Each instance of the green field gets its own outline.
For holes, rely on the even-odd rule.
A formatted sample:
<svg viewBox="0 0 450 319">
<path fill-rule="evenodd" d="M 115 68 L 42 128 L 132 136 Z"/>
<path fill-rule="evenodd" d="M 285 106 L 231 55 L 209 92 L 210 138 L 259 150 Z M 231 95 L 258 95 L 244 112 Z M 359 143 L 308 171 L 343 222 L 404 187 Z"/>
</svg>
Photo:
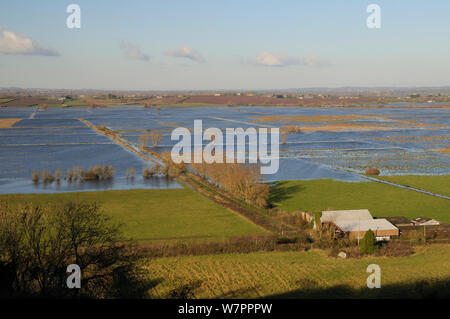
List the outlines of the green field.
<svg viewBox="0 0 450 319">
<path fill-rule="evenodd" d="M 448 297 L 450 281 L 450 246 L 446 245 L 416 246 L 416 253 L 407 257 L 367 257 L 355 259 L 339 259 L 328 257 L 326 251 L 314 250 L 306 252 L 276 252 L 241 254 L 215 255 L 163 258 L 147 260 L 142 265 L 147 280 L 153 280 L 153 287 L 148 290 L 149 297 L 163 298 L 178 290 L 190 291 L 190 298 L 247 298 L 270 297 L 308 297 L 313 298 L 380 297 L 384 298 L 395 297 L 420 297 L 438 294 Z M 369 275 L 366 271 L 368 264 L 378 264 L 381 269 L 381 289 L 367 289 L 366 280 Z M 426 279 L 426 284 L 417 283 Z"/>
<path fill-rule="evenodd" d="M 369 209 L 373 216 L 404 216 L 410 218 L 415 218 L 421 216 L 425 216 L 436 219 L 442 222 L 450 223 L 450 201 L 445 199 L 439 198 L 409 190 L 398 188 L 393 186 L 375 182 L 345 182 L 328 179 L 321 180 L 293 181 L 279 182 L 274 191 L 272 201 L 277 208 L 290 212 L 298 210 L 309 211 L 321 211 L 329 209 Z"/>
<path fill-rule="evenodd" d="M 450 175 L 439 175 L 435 176 L 425 175 L 402 175 L 400 176 L 377 176 L 376 178 L 387 181 L 415 188 L 420 189 L 439 194 L 447 196 L 450 196 Z"/>
<path fill-rule="evenodd" d="M 96 201 L 102 203 L 102 210 L 107 214 L 113 217 L 115 221 L 122 223 L 125 236 L 141 241 L 177 240 L 181 241 L 204 240 L 221 240 L 229 237 L 242 236 L 263 235 L 268 233 L 241 216 L 222 207 L 188 188 L 183 189 L 110 191 L 52 194 L 1 195 L 0 200 L 7 200 L 12 203 L 24 202 L 45 203 L 60 203 L 66 200 L 87 201 Z"/>
</svg>

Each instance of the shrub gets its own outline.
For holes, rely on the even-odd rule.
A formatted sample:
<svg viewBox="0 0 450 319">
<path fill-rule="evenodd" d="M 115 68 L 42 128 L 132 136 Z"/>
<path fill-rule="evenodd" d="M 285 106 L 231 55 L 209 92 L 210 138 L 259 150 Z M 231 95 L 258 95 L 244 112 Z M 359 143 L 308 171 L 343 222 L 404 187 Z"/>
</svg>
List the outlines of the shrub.
<svg viewBox="0 0 450 319">
<path fill-rule="evenodd" d="M 144 166 L 142 175 L 144 179 L 147 179 L 152 177 L 155 175 L 159 174 L 160 168 L 158 165 L 154 165 L 149 167 L 145 167 Z"/>
<path fill-rule="evenodd" d="M 370 175 L 379 175 L 380 173 L 380 171 L 378 169 L 374 168 L 368 168 L 365 172 L 365 174 Z"/>
<path fill-rule="evenodd" d="M 62 173 L 61 171 L 62 170 L 58 168 L 55 173 L 55 177 L 57 182 L 60 182 Z"/>
<path fill-rule="evenodd" d="M 363 254 L 371 254 L 375 252 L 376 248 L 377 248 L 375 235 L 372 230 L 369 229 L 365 234 L 363 238 L 360 243 L 360 253 Z"/>
<path fill-rule="evenodd" d="M 68 182 L 72 182 L 72 180 L 74 176 L 73 171 L 71 169 L 67 169 L 66 172 L 66 178 Z"/>
<path fill-rule="evenodd" d="M 53 182 L 55 178 L 54 177 L 51 173 L 48 173 L 48 174 L 47 178 L 48 182 L 52 183 Z"/>
<path fill-rule="evenodd" d="M 138 139 L 138 141 L 141 145 L 143 149 L 144 148 L 148 145 L 150 139 L 150 135 L 146 133 L 142 134 L 141 134 Z"/>
<path fill-rule="evenodd" d="M 32 176 L 32 180 L 34 183 L 38 183 L 39 181 L 39 174 L 40 176 L 39 172 L 33 172 Z"/>
<path fill-rule="evenodd" d="M 153 145 L 153 147 L 156 147 L 157 145 L 163 138 L 162 134 L 157 132 L 152 132 L 150 135 Z"/>
<path fill-rule="evenodd" d="M 98 166 L 90 167 L 87 172 L 83 172 L 82 169 L 80 174 L 84 181 L 105 180 L 111 179 L 113 176 L 115 171 L 113 167 L 114 166 L 109 165 L 109 166 L 105 165 L 101 166 L 97 165 Z"/>
</svg>

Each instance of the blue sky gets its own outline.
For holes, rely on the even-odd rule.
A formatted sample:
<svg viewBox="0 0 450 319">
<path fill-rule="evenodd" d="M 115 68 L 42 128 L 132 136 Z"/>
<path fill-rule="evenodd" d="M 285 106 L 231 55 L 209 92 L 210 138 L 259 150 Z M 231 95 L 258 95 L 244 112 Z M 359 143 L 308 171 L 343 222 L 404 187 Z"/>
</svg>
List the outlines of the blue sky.
<svg viewBox="0 0 450 319">
<path fill-rule="evenodd" d="M 101 0 L 43 1 L 1 0 L 0 8 L 0 87 L 76 88 L 173 90 L 218 89 L 267 89 L 330 86 L 435 86 L 450 85 L 450 1 L 416 1 L 412 0 L 380 1 L 299 1 L 213 1 L 111 1 Z M 368 29 L 366 25 L 366 8 L 371 2 L 381 6 L 381 29 Z M 66 8 L 71 2 L 81 6 L 81 29 L 68 29 Z M 17 46 L 24 43 L 28 45 L 26 54 Z M 5 29 L 12 38 L 2 40 Z"/>
</svg>

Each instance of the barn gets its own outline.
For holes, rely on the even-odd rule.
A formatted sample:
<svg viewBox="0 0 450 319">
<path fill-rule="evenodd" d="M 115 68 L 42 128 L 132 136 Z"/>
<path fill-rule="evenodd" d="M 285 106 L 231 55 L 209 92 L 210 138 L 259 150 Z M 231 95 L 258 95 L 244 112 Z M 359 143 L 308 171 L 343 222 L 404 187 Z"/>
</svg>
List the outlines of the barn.
<svg viewBox="0 0 450 319">
<path fill-rule="evenodd" d="M 368 209 L 362 209 L 358 210 L 345 210 L 323 211 L 320 219 L 322 223 L 332 223 L 337 227 L 339 231 L 346 233 L 352 238 L 362 238 L 369 229 L 373 231 L 377 240 L 388 240 L 393 236 L 398 236 L 399 232 L 398 228 L 384 218 L 374 219 Z"/>
</svg>

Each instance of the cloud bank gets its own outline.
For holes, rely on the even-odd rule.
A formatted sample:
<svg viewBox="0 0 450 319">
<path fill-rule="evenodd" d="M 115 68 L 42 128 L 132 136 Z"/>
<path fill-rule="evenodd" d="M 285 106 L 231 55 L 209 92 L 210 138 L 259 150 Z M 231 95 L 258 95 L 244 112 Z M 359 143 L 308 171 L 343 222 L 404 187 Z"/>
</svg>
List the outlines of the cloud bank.
<svg viewBox="0 0 450 319">
<path fill-rule="evenodd" d="M 42 47 L 36 43 L 30 38 L 6 29 L 0 26 L 0 53 L 14 55 L 30 55 L 53 56 L 59 56 L 59 53 L 54 50 L 47 48 Z"/>
<path fill-rule="evenodd" d="M 297 65 L 302 65 L 314 67 L 321 67 L 331 65 L 328 61 L 322 59 L 315 56 L 295 57 L 276 53 L 260 52 L 253 61 L 253 65 L 254 64 L 262 66 L 275 67 L 283 67 Z"/>
<path fill-rule="evenodd" d="M 181 58 L 186 58 L 192 60 L 196 62 L 203 63 L 205 62 L 205 60 L 200 53 L 196 51 L 185 46 L 184 46 L 174 49 L 170 49 L 165 51 L 164 54 L 169 56 Z"/>
<path fill-rule="evenodd" d="M 127 58 L 132 59 L 144 61 L 148 61 L 150 59 L 148 55 L 145 54 L 141 51 L 139 46 L 131 43 L 127 41 L 122 41 L 120 44 L 120 48 L 122 49 L 124 53 Z"/>
</svg>

